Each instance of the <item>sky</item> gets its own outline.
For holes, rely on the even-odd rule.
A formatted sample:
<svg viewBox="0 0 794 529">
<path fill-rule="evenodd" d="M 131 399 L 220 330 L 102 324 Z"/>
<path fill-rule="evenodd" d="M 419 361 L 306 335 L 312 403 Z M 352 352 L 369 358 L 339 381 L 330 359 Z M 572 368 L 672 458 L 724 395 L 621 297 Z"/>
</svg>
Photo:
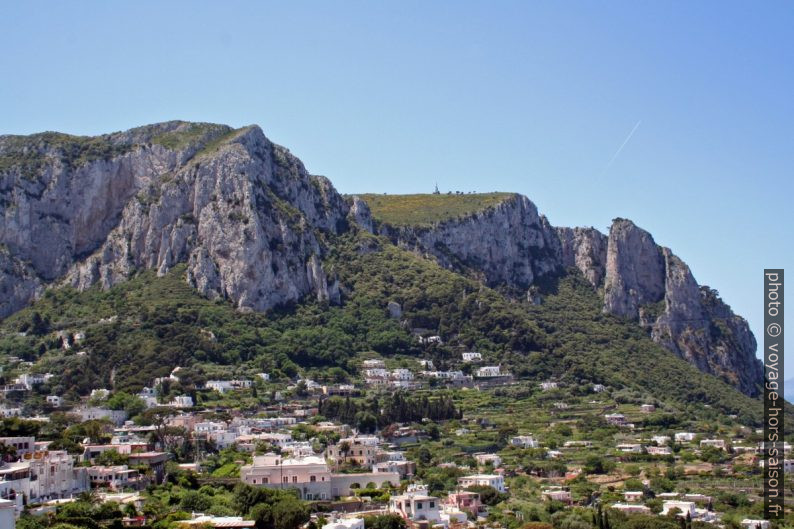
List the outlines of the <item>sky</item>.
<svg viewBox="0 0 794 529">
<path fill-rule="evenodd" d="M 270 139 L 291 149 L 313 173 L 328 176 L 340 192 L 431 192 L 436 182 L 442 191 L 514 191 L 527 195 L 555 226 L 593 226 L 605 232 L 614 217 L 628 217 L 687 262 L 698 281 L 718 289 L 725 301 L 747 319 L 762 344 L 764 268 L 793 268 L 794 163 L 794 5 L 790 2 L 675 1 L 545 2 L 388 1 L 262 2 L 142 1 L 0 2 L 0 134 L 24 134 L 49 130 L 80 134 L 98 134 L 171 119 L 218 122 L 236 126 L 259 124 Z M 794 377 L 794 357 L 789 353 L 785 377 Z"/>
</svg>

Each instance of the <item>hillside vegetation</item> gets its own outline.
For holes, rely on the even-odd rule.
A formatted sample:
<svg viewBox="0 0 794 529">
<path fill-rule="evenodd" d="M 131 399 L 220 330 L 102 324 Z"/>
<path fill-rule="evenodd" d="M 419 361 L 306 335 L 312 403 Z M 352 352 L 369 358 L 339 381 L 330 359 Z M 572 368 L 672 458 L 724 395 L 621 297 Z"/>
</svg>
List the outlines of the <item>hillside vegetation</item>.
<svg viewBox="0 0 794 529">
<path fill-rule="evenodd" d="M 359 194 L 358 196 L 368 204 L 374 219 L 394 226 L 421 226 L 465 216 L 497 205 L 514 195 L 514 193 L 494 192 L 492 193 L 462 194 L 416 194 L 398 195 L 376 194 Z"/>
<path fill-rule="evenodd" d="M 299 372 L 345 379 L 356 374 L 361 355 L 377 354 L 403 363 L 422 358 L 433 359 L 438 369 L 452 368 L 463 350 L 479 350 L 488 364 L 500 364 L 519 378 L 538 381 L 554 378 L 575 385 L 601 383 L 669 403 L 691 414 L 710 413 L 703 403 L 719 414 L 737 414 L 742 421 L 757 424 L 761 416 L 761 402 L 743 395 L 713 376 L 707 375 L 651 341 L 641 329 L 622 319 L 601 313 L 597 296 L 574 270 L 549 287 L 540 306 L 511 303 L 499 293 L 394 246 L 383 239 L 362 233 L 337 239 L 329 259 L 347 292 L 341 307 L 310 302 L 267 313 L 240 313 L 225 301 L 214 302 L 201 297 L 186 284 L 181 265 L 162 278 L 146 271 L 106 292 L 96 288 L 81 293 L 68 288 L 52 289 L 37 303 L 5 320 L 0 327 L 0 355 L 37 362 L 33 370 L 58 374 L 52 391 L 86 395 L 92 388 L 105 387 L 134 391 L 169 373 L 174 366 L 195 367 L 188 379 L 198 384 L 207 370 L 224 369 L 236 373 L 270 372 L 275 377 L 293 377 Z M 85 332 L 86 338 L 65 351 L 56 331 Z M 421 347 L 410 329 L 441 335 L 445 343 Z M 387 302 L 400 303 L 403 313 L 399 320 L 388 317 Z M 6 377 L 15 372 L 6 368 Z"/>
</svg>

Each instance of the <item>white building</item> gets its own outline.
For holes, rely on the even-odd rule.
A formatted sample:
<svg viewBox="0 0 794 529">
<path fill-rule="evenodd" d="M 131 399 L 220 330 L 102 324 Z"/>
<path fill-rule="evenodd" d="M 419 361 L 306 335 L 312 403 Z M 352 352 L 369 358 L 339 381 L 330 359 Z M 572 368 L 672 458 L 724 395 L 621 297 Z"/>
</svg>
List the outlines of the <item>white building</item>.
<svg viewBox="0 0 794 529">
<path fill-rule="evenodd" d="M 388 508 L 389 512 L 397 514 L 407 519 L 414 521 L 427 521 L 433 523 L 438 523 L 442 521 L 440 510 L 440 502 L 439 498 L 428 495 L 426 487 L 418 485 L 411 485 L 404 494 L 391 497 Z"/>
<path fill-rule="evenodd" d="M 323 529 L 364 529 L 365 526 L 363 518 L 351 517 L 347 518 L 333 519 L 329 521 L 324 525 L 323 524 Z"/>
<path fill-rule="evenodd" d="M 551 501 L 557 501 L 569 504 L 572 502 L 572 499 L 570 491 L 559 488 L 554 488 L 550 489 L 542 490 L 541 494 L 544 499 Z"/>
<path fill-rule="evenodd" d="M 103 388 L 99 388 L 97 389 L 92 389 L 90 394 L 90 398 L 103 400 L 108 398 L 110 394 L 110 390 Z"/>
<path fill-rule="evenodd" d="M 61 397 L 56 395 L 51 395 L 46 397 L 46 401 L 50 406 L 57 407 L 61 407 L 63 402 Z"/>
<path fill-rule="evenodd" d="M 30 493 L 29 498 L 38 500 L 66 498 L 89 489 L 88 475 L 84 467 L 75 467 L 73 457 L 65 451 L 59 450 L 57 451 L 47 451 L 28 454 L 23 458 L 24 462 L 29 463 L 31 472 Z"/>
<path fill-rule="evenodd" d="M 744 529 L 770 529 L 770 523 L 768 520 L 758 519 L 743 519 L 740 523 Z"/>
<path fill-rule="evenodd" d="M 362 365 L 365 369 L 380 368 L 384 368 L 386 364 L 382 361 L 384 360 L 376 359 L 363 360 Z"/>
<path fill-rule="evenodd" d="M 330 499 L 351 493 L 351 486 L 358 484 L 361 488 L 370 482 L 381 488 L 385 483 L 396 484 L 401 480 L 397 473 L 332 474 L 323 458 L 315 456 L 296 458 L 287 458 L 274 454 L 254 457 L 252 464 L 241 467 L 240 478 L 244 483 L 272 488 L 296 489 L 301 499 L 312 500 Z"/>
<path fill-rule="evenodd" d="M 508 374 L 501 372 L 500 366 L 484 366 L 477 369 L 474 375 L 479 378 L 490 378 L 504 376 Z"/>
<path fill-rule="evenodd" d="M 641 491 L 624 491 L 624 497 L 625 501 L 632 503 L 640 502 L 644 498 L 644 493 Z"/>
<path fill-rule="evenodd" d="M 462 360 L 467 363 L 472 362 L 477 362 L 482 361 L 482 354 L 478 352 L 462 352 Z"/>
<path fill-rule="evenodd" d="M 540 386 L 543 391 L 547 391 L 551 390 L 559 388 L 558 387 L 558 383 L 556 382 L 551 381 L 547 381 L 542 383 L 541 382 Z"/>
<path fill-rule="evenodd" d="M 31 453 L 35 451 L 35 438 L 32 436 L 17 436 L 15 437 L 0 437 L 0 444 L 14 448 L 16 457 L 20 457 L 28 453 Z"/>
<path fill-rule="evenodd" d="M 206 528 L 208 527 L 217 529 L 222 528 L 234 529 L 251 528 L 255 527 L 255 520 L 245 520 L 241 517 L 237 516 L 217 516 L 207 515 L 203 513 L 191 513 L 191 520 L 183 520 L 176 523 L 176 527 L 187 527 L 185 528 L 196 527 Z"/>
<path fill-rule="evenodd" d="M 464 489 L 474 486 L 488 486 L 493 488 L 500 492 L 506 492 L 503 475 L 497 474 L 476 474 L 462 477 L 458 479 L 459 486 Z"/>
<path fill-rule="evenodd" d="M 496 468 L 500 466 L 502 461 L 500 456 L 496 454 L 475 454 L 475 458 L 478 464 L 483 466 L 489 464 Z"/>
<path fill-rule="evenodd" d="M 694 502 L 671 500 L 663 502 L 663 505 L 661 515 L 666 516 L 671 510 L 675 509 L 679 510 L 678 516 L 686 517 L 688 513 L 693 519 L 696 518 L 696 507 Z"/>
<path fill-rule="evenodd" d="M 112 410 L 104 408 L 92 407 L 85 407 L 74 410 L 76 413 L 80 415 L 82 423 L 89 420 L 99 420 L 106 419 L 118 426 L 122 425 L 124 423 L 128 416 L 127 412 L 123 410 Z"/>
<path fill-rule="evenodd" d="M 180 395 L 174 397 L 172 401 L 168 404 L 171 407 L 183 409 L 181 408 L 190 408 L 194 406 L 193 398 L 188 395 Z"/>
<path fill-rule="evenodd" d="M 119 491 L 131 487 L 136 487 L 139 482 L 139 474 L 137 470 L 131 469 L 126 465 L 118 465 L 114 466 L 93 466 L 88 468 L 88 476 L 93 486 L 98 487 L 107 488 L 114 491 Z"/>
<path fill-rule="evenodd" d="M 723 439 L 705 439 L 700 441 L 700 448 L 709 447 L 717 448 L 721 450 L 727 450 L 726 444 Z"/>
<path fill-rule="evenodd" d="M 510 444 L 513 446 L 523 448 L 535 448 L 539 447 L 538 441 L 531 435 L 524 435 L 520 436 L 516 436 L 510 439 Z"/>
<path fill-rule="evenodd" d="M 696 434 L 692 432 L 679 432 L 674 435 L 675 441 L 679 443 L 690 442 L 694 440 L 696 436 Z"/>
<path fill-rule="evenodd" d="M 627 514 L 644 514 L 648 515 L 651 514 L 650 508 L 644 505 L 638 504 L 632 504 L 616 503 L 610 507 L 614 509 L 623 512 Z"/>
<path fill-rule="evenodd" d="M 14 382 L 24 387 L 29 390 L 33 388 L 33 386 L 45 383 L 54 376 L 49 373 L 40 374 L 26 373 L 20 375 L 16 378 Z"/>
<path fill-rule="evenodd" d="M 608 424 L 619 426 L 622 426 L 626 424 L 626 419 L 625 415 L 617 413 L 612 414 L 607 414 L 603 416 Z"/>
<path fill-rule="evenodd" d="M 386 368 L 378 367 L 376 368 L 369 368 L 364 370 L 365 377 L 370 379 L 377 378 L 385 379 L 389 377 L 389 372 Z"/>
<path fill-rule="evenodd" d="M 413 373 L 409 369 L 401 368 L 391 370 L 390 377 L 392 380 L 403 381 L 410 381 L 414 379 Z"/>
<path fill-rule="evenodd" d="M 225 393 L 229 391 L 250 388 L 252 383 L 250 380 L 244 379 L 235 379 L 231 380 L 210 380 L 205 383 L 205 388 L 216 391 L 220 393 Z"/>
</svg>

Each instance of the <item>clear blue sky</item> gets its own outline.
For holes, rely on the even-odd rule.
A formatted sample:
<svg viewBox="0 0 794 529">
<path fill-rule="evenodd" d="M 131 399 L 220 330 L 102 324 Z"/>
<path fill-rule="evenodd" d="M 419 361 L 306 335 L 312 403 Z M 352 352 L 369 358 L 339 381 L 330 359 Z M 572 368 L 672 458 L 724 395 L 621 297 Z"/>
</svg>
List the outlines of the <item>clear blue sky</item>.
<svg viewBox="0 0 794 529">
<path fill-rule="evenodd" d="M 4 2 L 0 3 L 0 134 L 56 130 L 79 134 L 96 134 L 169 119 L 221 122 L 236 126 L 258 123 L 270 138 L 292 149 L 313 173 L 328 175 L 341 192 L 430 192 L 437 181 L 441 190 L 514 190 L 528 195 L 555 225 L 591 225 L 604 230 L 616 216 L 629 217 L 689 263 L 697 279 L 718 289 L 728 303 L 749 320 L 760 341 L 763 267 L 788 267 L 793 275 L 794 121 L 794 5 L 790 2 L 396 2 L 88 2 Z M 613 162 L 609 163 L 639 121 L 639 126 Z M 788 377 L 794 376 L 794 361 L 789 354 Z"/>
</svg>

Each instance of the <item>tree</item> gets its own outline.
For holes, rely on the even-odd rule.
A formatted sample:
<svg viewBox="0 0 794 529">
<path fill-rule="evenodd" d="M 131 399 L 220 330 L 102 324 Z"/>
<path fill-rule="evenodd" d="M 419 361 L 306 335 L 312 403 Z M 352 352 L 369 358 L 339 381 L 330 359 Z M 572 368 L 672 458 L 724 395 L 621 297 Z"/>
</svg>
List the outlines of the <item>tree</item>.
<svg viewBox="0 0 794 529">
<path fill-rule="evenodd" d="M 583 469 L 586 474 L 605 474 L 610 472 L 615 466 L 614 462 L 595 455 L 591 455 L 586 458 Z"/>
<path fill-rule="evenodd" d="M 404 519 L 398 515 L 394 514 L 385 514 L 383 515 L 369 516 L 364 518 L 365 529 L 406 529 L 407 525 Z"/>
<path fill-rule="evenodd" d="M 345 463 L 347 462 L 347 458 L 351 450 L 351 447 L 350 442 L 346 441 L 342 441 L 339 445 L 339 450 L 343 455 L 343 462 Z"/>
<path fill-rule="evenodd" d="M 508 500 L 509 495 L 505 493 L 501 493 L 493 487 L 485 485 L 476 485 L 466 488 L 470 491 L 479 493 L 482 503 L 492 507 L 503 501 Z"/>
<path fill-rule="evenodd" d="M 95 460 L 97 464 L 101 465 L 108 466 L 122 465 L 127 463 L 130 458 L 126 455 L 121 454 L 115 449 L 109 449 L 111 450 L 106 450 L 97 456 Z"/>
<path fill-rule="evenodd" d="M 198 491 L 193 491 L 192 490 L 185 492 L 180 502 L 180 508 L 186 511 L 193 512 L 206 512 L 212 505 L 212 501 L 210 498 Z"/>
<path fill-rule="evenodd" d="M 248 514 L 255 522 L 256 529 L 269 529 L 273 528 L 273 517 L 271 505 L 264 503 L 260 503 L 253 506 Z"/>
<path fill-rule="evenodd" d="M 131 418 L 143 412 L 146 408 L 146 404 L 141 398 L 136 395 L 132 395 L 125 392 L 116 392 L 108 399 L 106 404 L 108 408 L 115 410 L 125 410 Z"/>
<path fill-rule="evenodd" d="M 273 524 L 275 529 L 297 529 L 303 524 L 309 521 L 310 517 L 309 510 L 306 505 L 299 500 L 293 497 L 286 497 L 272 506 Z"/>
</svg>

